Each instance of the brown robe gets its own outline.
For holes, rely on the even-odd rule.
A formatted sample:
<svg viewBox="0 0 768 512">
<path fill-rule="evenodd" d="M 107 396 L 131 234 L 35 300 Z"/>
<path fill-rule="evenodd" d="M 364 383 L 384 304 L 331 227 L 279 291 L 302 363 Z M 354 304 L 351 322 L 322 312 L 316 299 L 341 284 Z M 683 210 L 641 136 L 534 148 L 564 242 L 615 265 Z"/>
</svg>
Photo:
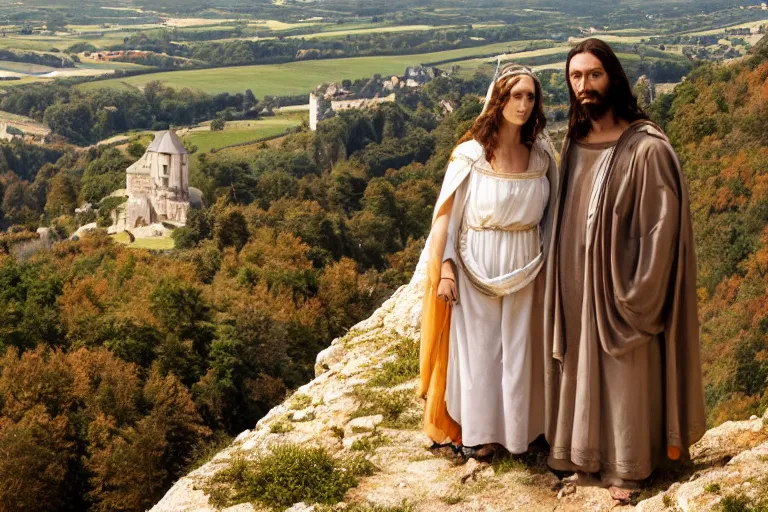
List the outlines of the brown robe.
<svg viewBox="0 0 768 512">
<path fill-rule="evenodd" d="M 579 182 L 569 175 L 572 151 L 568 140 L 563 150 L 563 186 L 557 201 L 547 269 L 544 328 L 548 362 L 546 385 L 547 438 L 551 445 L 550 464 L 556 468 L 608 473 L 632 481 L 648 477 L 667 447 L 684 451 L 706 431 L 696 301 L 696 267 L 687 186 L 675 154 L 662 131 L 648 120 L 633 123 L 621 136 L 609 158 L 589 169 L 597 174 Z M 584 235 L 583 245 L 575 242 L 574 232 Z"/>
</svg>

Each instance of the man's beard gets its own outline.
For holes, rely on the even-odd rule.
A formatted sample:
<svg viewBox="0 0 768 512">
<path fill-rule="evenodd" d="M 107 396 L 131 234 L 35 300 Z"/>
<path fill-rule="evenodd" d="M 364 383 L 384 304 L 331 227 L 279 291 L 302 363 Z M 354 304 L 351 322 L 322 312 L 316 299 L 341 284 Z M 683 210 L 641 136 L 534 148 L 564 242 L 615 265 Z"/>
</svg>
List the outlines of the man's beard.
<svg viewBox="0 0 768 512">
<path fill-rule="evenodd" d="M 594 121 L 598 120 L 604 116 L 610 109 L 612 105 L 609 99 L 610 93 L 604 95 L 597 91 L 588 91 L 577 98 L 578 109 L 581 113 L 583 118 L 588 118 Z M 589 97 L 592 101 L 589 103 L 583 103 L 582 100 Z"/>
</svg>

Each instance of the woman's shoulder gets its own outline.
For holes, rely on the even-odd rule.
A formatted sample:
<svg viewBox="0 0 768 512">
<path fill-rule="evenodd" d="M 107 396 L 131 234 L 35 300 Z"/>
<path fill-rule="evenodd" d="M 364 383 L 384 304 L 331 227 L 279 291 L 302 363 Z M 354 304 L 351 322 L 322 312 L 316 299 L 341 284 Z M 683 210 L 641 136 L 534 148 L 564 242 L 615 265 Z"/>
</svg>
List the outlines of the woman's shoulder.
<svg viewBox="0 0 768 512">
<path fill-rule="evenodd" d="M 484 148 L 478 141 L 471 139 L 457 145 L 453 151 L 451 157 L 452 159 L 461 158 L 474 162 L 481 158 L 484 154 Z"/>
</svg>

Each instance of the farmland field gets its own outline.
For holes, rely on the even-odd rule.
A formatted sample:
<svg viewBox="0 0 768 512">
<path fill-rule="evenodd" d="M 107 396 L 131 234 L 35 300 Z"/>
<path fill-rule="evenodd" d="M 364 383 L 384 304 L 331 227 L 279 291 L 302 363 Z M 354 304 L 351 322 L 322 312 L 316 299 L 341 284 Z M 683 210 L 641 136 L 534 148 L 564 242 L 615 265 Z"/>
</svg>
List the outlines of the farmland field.
<svg viewBox="0 0 768 512">
<path fill-rule="evenodd" d="M 383 33 L 410 32 L 439 29 L 443 30 L 455 27 L 450 25 L 444 25 L 437 27 L 430 25 L 400 25 L 398 26 L 371 26 L 364 28 L 350 28 L 343 30 L 333 30 L 325 32 L 319 32 L 303 35 L 289 36 L 295 38 L 304 38 L 306 39 L 313 38 L 336 37 L 348 35 L 356 35 L 372 33 Z"/>
<path fill-rule="evenodd" d="M 90 83 L 82 86 L 87 88 L 110 87 L 120 84 L 142 87 L 151 80 L 159 80 L 168 86 L 198 89 L 211 94 L 243 91 L 249 87 L 258 98 L 267 95 L 290 95 L 307 93 L 320 83 L 369 77 L 375 74 L 401 74 L 407 66 L 458 59 L 478 55 L 522 50 L 539 41 L 514 41 L 483 46 L 423 54 L 399 56 L 360 57 L 292 62 L 282 64 L 242 66 L 222 68 L 155 73 L 125 78 Z"/>
<path fill-rule="evenodd" d="M 307 113 L 275 116 L 257 120 L 241 121 L 232 121 L 227 123 L 224 131 L 211 131 L 207 128 L 188 132 L 183 139 L 196 145 L 199 152 L 207 152 L 211 150 L 255 140 L 280 134 L 301 124 L 302 120 L 307 118 Z"/>
<path fill-rule="evenodd" d="M 527 65 L 528 61 L 534 58 L 550 57 L 546 59 L 552 63 L 564 62 L 564 56 L 569 50 L 571 46 L 565 45 L 556 46 L 556 47 L 511 53 L 506 54 L 501 60 L 505 62 L 512 61 Z M 459 75 L 468 78 L 482 65 L 488 63 L 492 63 L 492 60 L 485 58 L 474 58 L 453 63 L 461 67 Z"/>
</svg>

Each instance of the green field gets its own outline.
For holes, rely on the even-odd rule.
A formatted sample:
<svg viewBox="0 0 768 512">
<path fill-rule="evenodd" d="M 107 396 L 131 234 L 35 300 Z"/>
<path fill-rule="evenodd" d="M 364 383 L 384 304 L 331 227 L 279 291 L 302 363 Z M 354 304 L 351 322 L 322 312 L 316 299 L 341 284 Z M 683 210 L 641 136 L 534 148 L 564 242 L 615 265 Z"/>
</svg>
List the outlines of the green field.
<svg viewBox="0 0 768 512">
<path fill-rule="evenodd" d="M 337 37 L 349 35 L 356 35 L 372 33 L 386 33 L 409 32 L 429 30 L 455 28 L 451 25 L 446 25 L 438 27 L 430 25 L 402 25 L 398 26 L 372 26 L 365 28 L 348 28 L 344 30 L 334 30 L 303 35 L 289 36 L 292 38 L 324 38 Z"/>
<path fill-rule="evenodd" d="M 504 56 L 503 62 L 517 62 L 523 64 L 528 64 L 528 60 L 535 59 L 539 60 L 544 57 L 551 57 L 551 63 L 560 62 L 561 59 L 564 63 L 564 59 L 560 58 L 569 51 L 570 46 L 566 45 L 561 45 L 556 47 L 511 53 Z M 459 76 L 466 78 L 470 78 L 477 69 L 484 65 L 495 65 L 493 59 L 484 58 L 479 59 L 471 59 L 454 62 L 453 64 L 460 66 Z"/>
<path fill-rule="evenodd" d="M 257 120 L 247 121 L 236 121 L 228 122 L 223 131 L 191 131 L 182 138 L 188 140 L 197 146 L 199 152 L 207 152 L 211 150 L 273 136 L 283 133 L 290 129 L 300 125 L 303 119 L 307 118 L 307 113 L 275 116 Z"/>
<path fill-rule="evenodd" d="M 134 242 L 127 245 L 128 248 L 139 249 L 162 250 L 169 250 L 174 249 L 175 243 L 173 239 L 169 237 L 165 237 L 161 238 L 137 238 Z"/>
<path fill-rule="evenodd" d="M 138 249 L 163 250 L 170 250 L 175 248 L 175 242 L 171 237 L 145 238 L 136 238 L 134 242 L 130 242 L 130 236 L 127 232 L 124 231 L 110 236 L 114 241 L 123 245 L 129 248 Z"/>
<path fill-rule="evenodd" d="M 396 56 L 361 57 L 304 61 L 270 65 L 260 65 L 155 73 L 125 78 L 100 81 L 78 86 L 87 88 L 132 86 L 141 87 L 153 80 L 159 80 L 165 84 L 177 88 L 188 87 L 212 94 L 243 91 L 250 88 L 259 99 L 266 95 L 281 96 L 308 93 L 320 83 L 369 77 L 377 73 L 384 75 L 403 73 L 406 67 L 426 63 L 460 59 L 477 55 L 519 51 L 538 41 L 514 41 L 476 47 L 414 55 Z"/>
</svg>

